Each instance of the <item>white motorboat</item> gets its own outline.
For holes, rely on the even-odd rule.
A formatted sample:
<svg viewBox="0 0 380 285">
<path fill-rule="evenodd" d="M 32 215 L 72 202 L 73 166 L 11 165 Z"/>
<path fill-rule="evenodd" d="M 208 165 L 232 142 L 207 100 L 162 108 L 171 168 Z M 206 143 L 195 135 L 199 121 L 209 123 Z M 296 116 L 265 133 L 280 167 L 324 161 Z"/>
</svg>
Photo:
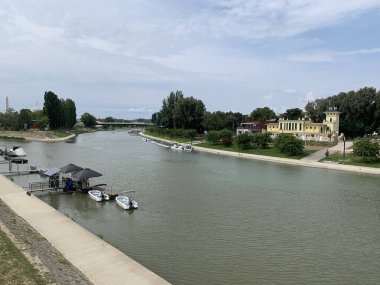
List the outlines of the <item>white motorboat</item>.
<svg viewBox="0 0 380 285">
<path fill-rule="evenodd" d="M 26 155 L 25 151 L 19 146 L 13 146 L 8 150 L 6 150 L 5 154 L 11 157 L 25 157 Z"/>
<path fill-rule="evenodd" d="M 170 148 L 174 150 L 179 150 L 185 152 L 192 152 L 192 146 L 190 145 L 182 145 L 177 143 L 173 143 Z"/>
<path fill-rule="evenodd" d="M 93 199 L 98 202 L 100 202 L 104 200 L 109 200 L 110 198 L 108 194 L 107 195 L 104 191 L 98 190 L 89 190 L 88 193 L 92 199 Z"/>
<path fill-rule="evenodd" d="M 115 198 L 116 201 L 119 206 L 126 210 L 132 209 L 136 209 L 138 208 L 138 204 L 134 199 L 132 196 L 126 196 L 125 194 L 121 194 Z M 129 191 L 130 194 L 133 191 Z"/>
</svg>

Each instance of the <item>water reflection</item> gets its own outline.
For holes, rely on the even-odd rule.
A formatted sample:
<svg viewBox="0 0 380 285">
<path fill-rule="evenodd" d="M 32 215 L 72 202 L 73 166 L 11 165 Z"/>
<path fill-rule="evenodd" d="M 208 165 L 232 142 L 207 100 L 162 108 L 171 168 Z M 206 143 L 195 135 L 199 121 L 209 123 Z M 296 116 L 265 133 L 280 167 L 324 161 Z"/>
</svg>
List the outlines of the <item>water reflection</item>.
<svg viewBox="0 0 380 285">
<path fill-rule="evenodd" d="M 158 274 L 175 284 L 351 284 L 377 284 L 379 279 L 380 253 L 380 201 L 379 180 L 377 176 L 352 174 L 321 169 L 312 169 L 209 155 L 197 153 L 189 154 L 174 152 L 156 145 L 144 142 L 123 132 L 114 131 L 79 135 L 74 144 L 66 143 L 49 144 L 39 143 L 26 143 L 22 145 L 32 163 L 39 166 L 58 167 L 71 163 L 90 168 L 103 173 L 103 177 L 95 178 L 93 183 L 106 183 L 116 192 L 135 190 L 140 209 L 133 211 L 124 211 L 113 202 L 97 203 L 84 194 L 41 194 L 40 198 Z M 39 177 L 15 177 L 17 183 L 26 185 Z"/>
</svg>

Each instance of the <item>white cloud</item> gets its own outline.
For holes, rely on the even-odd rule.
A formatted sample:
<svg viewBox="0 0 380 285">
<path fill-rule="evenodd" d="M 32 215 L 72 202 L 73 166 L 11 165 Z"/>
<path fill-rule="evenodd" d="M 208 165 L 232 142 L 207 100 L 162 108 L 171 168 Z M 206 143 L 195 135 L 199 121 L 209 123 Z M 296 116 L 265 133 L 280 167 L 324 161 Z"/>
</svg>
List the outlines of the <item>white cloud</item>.
<svg viewBox="0 0 380 285">
<path fill-rule="evenodd" d="M 275 94 L 271 93 L 270 94 L 264 95 L 263 100 L 264 98 L 264 101 L 268 102 L 272 100 L 273 99 L 273 95 Z"/>
<path fill-rule="evenodd" d="M 380 48 L 373 48 L 369 49 L 363 49 L 347 51 L 320 51 L 312 52 L 314 51 L 298 54 L 289 55 L 286 59 L 290 61 L 301 62 L 330 62 L 334 60 L 339 58 L 359 55 L 360 56 L 375 54 L 380 53 Z"/>
</svg>

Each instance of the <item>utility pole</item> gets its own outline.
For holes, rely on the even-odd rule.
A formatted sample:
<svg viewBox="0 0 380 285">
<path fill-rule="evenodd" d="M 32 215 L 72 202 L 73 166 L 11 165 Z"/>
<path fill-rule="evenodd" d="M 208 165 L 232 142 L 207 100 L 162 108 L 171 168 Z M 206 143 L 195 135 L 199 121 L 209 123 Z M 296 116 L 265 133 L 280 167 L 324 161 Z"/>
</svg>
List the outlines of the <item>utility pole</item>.
<svg viewBox="0 0 380 285">
<path fill-rule="evenodd" d="M 345 137 L 343 134 L 343 165 L 345 162 Z"/>
</svg>

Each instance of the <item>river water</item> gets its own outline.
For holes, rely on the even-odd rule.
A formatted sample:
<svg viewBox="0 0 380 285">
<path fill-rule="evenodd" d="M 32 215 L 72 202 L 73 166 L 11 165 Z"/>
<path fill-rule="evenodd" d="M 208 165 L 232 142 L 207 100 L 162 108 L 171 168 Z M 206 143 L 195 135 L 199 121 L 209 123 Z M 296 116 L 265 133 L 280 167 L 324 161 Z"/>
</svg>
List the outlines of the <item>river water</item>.
<svg viewBox="0 0 380 285">
<path fill-rule="evenodd" d="M 329 170 L 298 167 L 198 153 L 180 153 L 142 140 L 123 131 L 111 131 L 79 135 L 73 143 L 49 143 L 27 142 L 18 143 L 27 152 L 30 166 L 61 167 L 69 163 L 91 168 L 102 173 L 102 177 L 91 179 L 92 183 L 107 183 L 115 193 L 134 189 L 140 209 L 132 211 L 123 210 L 113 201 L 97 203 L 83 193 L 55 194 L 42 193 L 38 195 L 41 199 L 173 284 L 380 284 L 380 177 Z M 30 182 L 41 180 L 38 174 L 14 178 L 16 183 L 25 186 Z M 0 141 L 0 145 L 14 143 Z"/>
</svg>

